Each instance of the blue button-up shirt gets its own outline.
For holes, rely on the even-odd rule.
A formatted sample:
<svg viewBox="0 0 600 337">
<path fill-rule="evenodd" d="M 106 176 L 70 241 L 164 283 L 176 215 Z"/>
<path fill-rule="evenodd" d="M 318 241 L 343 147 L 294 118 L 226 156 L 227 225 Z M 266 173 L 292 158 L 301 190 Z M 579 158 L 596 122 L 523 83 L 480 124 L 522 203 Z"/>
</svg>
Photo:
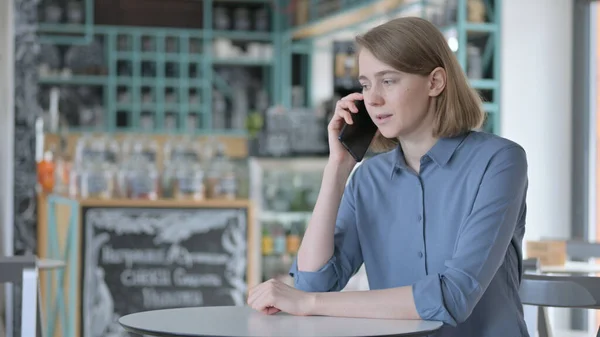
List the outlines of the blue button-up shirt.
<svg viewBox="0 0 600 337">
<path fill-rule="evenodd" d="M 295 260 L 290 272 L 298 289 L 313 292 L 339 291 L 346 285 L 349 279 L 364 262 L 370 289 L 382 289 L 412 285 L 416 307 L 421 319 L 443 321 L 445 325 L 433 336 L 440 337 L 515 337 L 528 336 L 518 292 L 522 273 L 522 242 L 525 229 L 527 179 L 527 158 L 522 146 L 495 135 L 479 132 L 471 132 L 457 137 L 440 139 L 421 159 L 419 174 L 408 167 L 400 148 L 370 158 L 357 168 L 348 181 L 337 216 L 334 255 L 320 270 L 313 272 L 298 271 Z"/>
</svg>

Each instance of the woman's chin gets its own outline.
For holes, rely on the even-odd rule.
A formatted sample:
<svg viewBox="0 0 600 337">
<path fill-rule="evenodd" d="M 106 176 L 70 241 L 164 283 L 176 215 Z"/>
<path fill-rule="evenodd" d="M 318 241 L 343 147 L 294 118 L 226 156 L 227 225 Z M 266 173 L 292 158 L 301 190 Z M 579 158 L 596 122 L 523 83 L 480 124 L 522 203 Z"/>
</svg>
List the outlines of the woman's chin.
<svg viewBox="0 0 600 337">
<path fill-rule="evenodd" d="M 379 127 L 379 133 L 384 137 L 389 139 L 393 139 L 398 138 L 398 130 L 393 129 L 388 127 Z"/>
</svg>

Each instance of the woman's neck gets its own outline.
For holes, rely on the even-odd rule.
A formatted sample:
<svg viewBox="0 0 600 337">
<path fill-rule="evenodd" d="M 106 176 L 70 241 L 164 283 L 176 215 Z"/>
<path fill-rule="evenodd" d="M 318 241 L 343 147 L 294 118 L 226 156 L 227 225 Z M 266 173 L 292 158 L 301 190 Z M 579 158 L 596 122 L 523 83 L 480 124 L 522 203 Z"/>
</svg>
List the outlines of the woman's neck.
<svg viewBox="0 0 600 337">
<path fill-rule="evenodd" d="M 423 155 L 424 155 L 434 146 L 438 139 L 433 136 L 431 132 L 422 132 L 422 133 L 409 137 L 399 139 L 401 147 L 404 154 L 404 158 L 407 164 L 418 174 L 420 170 L 420 161 Z"/>
<path fill-rule="evenodd" d="M 425 118 L 416 129 L 408 134 L 402 136 L 398 139 L 403 152 L 406 163 L 418 174 L 420 171 L 420 165 L 421 157 L 427 153 L 435 144 L 439 138 L 433 136 L 434 115 L 435 103 L 433 99 L 428 108 L 428 112 Z"/>
</svg>

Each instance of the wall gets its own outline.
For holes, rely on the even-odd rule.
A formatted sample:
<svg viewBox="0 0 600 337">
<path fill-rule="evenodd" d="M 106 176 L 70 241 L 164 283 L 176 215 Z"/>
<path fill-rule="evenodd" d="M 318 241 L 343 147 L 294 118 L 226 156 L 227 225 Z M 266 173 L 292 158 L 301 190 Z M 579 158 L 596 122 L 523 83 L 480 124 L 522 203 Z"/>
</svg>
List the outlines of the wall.
<svg viewBox="0 0 600 337">
<path fill-rule="evenodd" d="M 12 247 L 13 201 L 12 196 L 13 185 L 12 181 L 13 153 L 13 128 L 14 124 L 13 113 L 13 88 L 12 84 L 13 72 L 13 40 L 12 1 L 0 1 L 0 103 L 0 147 L 0 256 L 12 255 Z M 0 290 L 0 337 L 5 335 L 5 321 L 12 322 L 12 315 L 5 316 L 5 292 Z M 0 289 L 6 288 L 10 298 L 11 290 L 5 286 Z"/>
<path fill-rule="evenodd" d="M 13 226 L 6 226 L 12 223 L 12 168 L 13 156 L 12 142 L 14 121 L 13 116 L 13 88 L 12 84 L 13 70 L 13 42 L 12 38 L 13 34 L 12 23 L 12 6 L 10 1 L 2 1 L 0 4 L 0 103 L 0 145 L 0 213 L 2 217 L 0 221 L 0 254 L 7 255 L 12 249 L 11 234 Z"/>
<path fill-rule="evenodd" d="M 12 253 L 16 255 L 25 255 L 36 254 L 37 242 L 36 234 L 37 228 L 36 170 L 35 155 L 35 121 L 41 110 L 38 104 L 38 84 L 37 61 L 40 47 L 37 34 L 37 0 L 10 0 L 14 7 L 13 12 L 14 60 L 10 65 L 14 72 L 14 130 L 14 135 L 11 139 L 14 160 L 11 169 L 15 177 L 8 182 L 13 185 L 13 202 L 12 207 L 14 219 L 8 223 L 13 226 L 12 247 Z M 14 300 L 13 305 L 13 336 L 20 336 L 20 301 Z M 16 299 L 20 298 L 21 290 L 20 285 L 16 284 L 13 288 L 12 296 Z M 8 0 L 0 0 L 1 3 Z"/>
<path fill-rule="evenodd" d="M 545 237 L 570 238 L 571 218 L 571 162 L 572 118 L 571 114 L 572 44 L 573 0 L 553 0 L 551 6 L 547 0 L 505 0 L 502 7 L 501 72 L 501 134 L 521 144 L 528 154 L 530 184 L 527 202 L 528 210 L 525 240 Z M 549 310 L 552 324 L 559 329 L 566 329 L 569 318 L 568 312 L 561 310 Z"/>
<path fill-rule="evenodd" d="M 13 117 L 13 87 L 12 83 L 13 71 L 13 42 L 12 38 L 13 34 L 12 23 L 12 6 L 10 1 L 0 2 L 0 103 L 0 144 L 0 213 L 2 217 L 0 221 L 0 254 L 6 255 L 12 248 L 9 232 L 12 232 L 12 226 L 6 226 L 12 223 L 12 171 L 13 153 L 12 144 L 14 120 Z"/>
<path fill-rule="evenodd" d="M 501 131 L 502 135 L 514 140 L 523 145 L 528 154 L 530 183 L 528 199 L 528 219 L 526 239 L 538 239 L 545 236 L 566 238 L 570 236 L 571 164 L 571 126 L 572 34 L 572 0 L 557 0 L 549 7 L 546 0 L 531 0 L 523 2 L 514 0 L 503 1 L 502 17 L 505 19 L 502 26 L 501 71 Z"/>
</svg>

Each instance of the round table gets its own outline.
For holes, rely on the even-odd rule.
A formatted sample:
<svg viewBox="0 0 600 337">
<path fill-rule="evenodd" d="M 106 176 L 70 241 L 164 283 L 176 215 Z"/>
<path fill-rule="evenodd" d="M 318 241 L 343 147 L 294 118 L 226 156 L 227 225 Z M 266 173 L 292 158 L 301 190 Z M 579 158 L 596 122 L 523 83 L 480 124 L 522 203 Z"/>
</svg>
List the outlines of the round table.
<svg viewBox="0 0 600 337">
<path fill-rule="evenodd" d="M 120 318 L 119 323 L 128 331 L 144 335 L 188 337 L 196 336 L 227 337 L 265 337 L 269 336 L 286 337 L 325 337 L 406 336 L 425 336 L 441 328 L 442 323 L 433 321 L 364 319 L 316 316 L 296 316 L 280 313 L 273 315 L 262 314 L 246 306 L 219 306 L 215 307 L 203 307 L 168 309 L 143 312 L 127 315 Z"/>
</svg>

